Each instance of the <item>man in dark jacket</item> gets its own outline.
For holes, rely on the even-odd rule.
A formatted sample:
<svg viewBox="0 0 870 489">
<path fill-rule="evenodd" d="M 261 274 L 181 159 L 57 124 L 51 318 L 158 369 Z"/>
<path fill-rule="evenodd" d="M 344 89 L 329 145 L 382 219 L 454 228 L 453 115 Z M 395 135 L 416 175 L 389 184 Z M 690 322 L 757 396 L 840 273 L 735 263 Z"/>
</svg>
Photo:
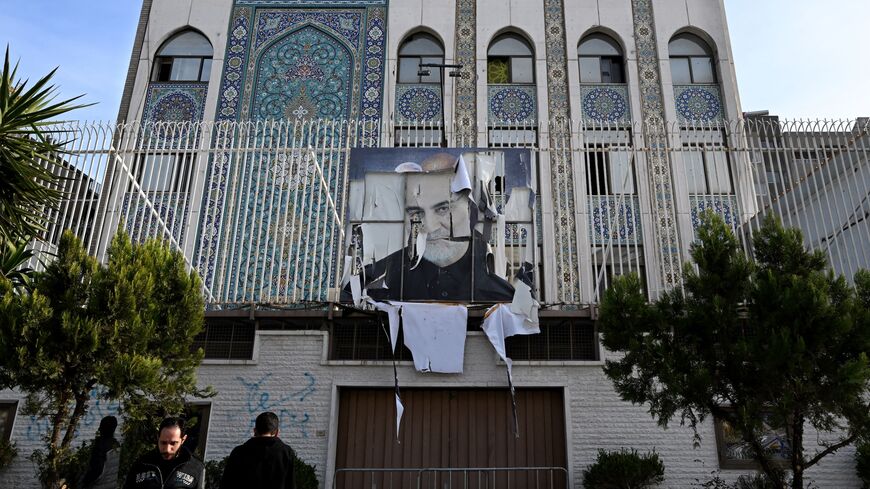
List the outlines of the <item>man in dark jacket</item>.
<svg viewBox="0 0 870 489">
<path fill-rule="evenodd" d="M 186 438 L 183 420 L 176 418 L 166 418 L 160 423 L 157 449 L 149 452 L 136 461 L 127 476 L 124 489 L 204 489 L 204 465 L 182 446 Z"/>
<path fill-rule="evenodd" d="M 263 412 L 256 419 L 253 437 L 243 444 L 233 449 L 227 461 L 220 486 L 223 489 L 295 489 L 294 470 L 295 455 L 292 449 L 278 438 L 279 422 L 278 418 L 273 412 Z"/>
</svg>

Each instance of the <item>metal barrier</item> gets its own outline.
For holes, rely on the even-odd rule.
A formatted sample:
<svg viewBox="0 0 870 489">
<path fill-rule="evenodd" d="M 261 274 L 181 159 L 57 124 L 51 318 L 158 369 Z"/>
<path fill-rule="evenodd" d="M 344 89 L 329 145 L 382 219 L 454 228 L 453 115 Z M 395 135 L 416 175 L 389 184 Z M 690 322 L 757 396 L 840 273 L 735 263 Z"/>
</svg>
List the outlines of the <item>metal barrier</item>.
<svg viewBox="0 0 870 489">
<path fill-rule="evenodd" d="M 702 211 L 712 210 L 732 225 L 748 253 L 750 238 L 768 214 L 778 214 L 786 225 L 801 227 L 807 247 L 825 252 L 834 271 L 851 278 L 858 269 L 870 267 L 870 140 L 868 120 L 783 122 L 773 118 L 699 124 L 681 122 L 659 127 L 635 123 L 545 122 L 499 126 L 495 141 L 491 125 L 481 123 L 470 129 L 447 124 L 447 137 L 456 146 L 527 147 L 535 153 L 540 212 L 534 226 L 540 226 L 541 303 L 578 306 L 597 303 L 614 276 L 636 271 L 644 278 L 651 299 L 681 281 L 673 272 L 686 259 Z M 189 266 L 201 273 L 207 303 L 221 305 L 247 304 L 292 305 L 333 301 L 343 275 L 348 184 L 348 161 L 351 148 L 395 145 L 438 146 L 441 127 L 433 122 L 312 120 L 229 123 L 133 123 L 125 125 L 63 123 L 51 129 L 53 139 L 68 141 L 58 184 L 67 196 L 57 208 L 45 209 L 51 225 L 34 247 L 39 259 L 51 259 L 61 230 L 71 228 L 99 260 L 105 260 L 107 246 L 120 226 L 136 240 L 158 237 L 182 253 Z M 653 158 L 669 167 L 667 193 L 650 163 Z M 456 141 L 456 134 L 477 134 L 477 141 Z"/>
<path fill-rule="evenodd" d="M 332 489 L 559 489 L 566 488 L 568 483 L 567 469 L 563 467 L 501 467 L 497 468 L 344 468 L 335 470 Z"/>
</svg>

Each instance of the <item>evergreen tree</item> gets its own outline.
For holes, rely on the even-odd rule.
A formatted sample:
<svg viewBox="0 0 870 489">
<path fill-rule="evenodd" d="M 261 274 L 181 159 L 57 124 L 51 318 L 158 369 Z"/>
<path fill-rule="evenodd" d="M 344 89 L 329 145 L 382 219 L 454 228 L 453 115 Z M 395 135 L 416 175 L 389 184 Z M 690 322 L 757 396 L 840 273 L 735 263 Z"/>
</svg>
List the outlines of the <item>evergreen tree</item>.
<svg viewBox="0 0 870 489">
<path fill-rule="evenodd" d="M 182 256 L 155 240 L 135 247 L 124 232 L 119 231 L 110 245 L 107 265 L 101 265 L 88 254 L 70 231 L 61 238 L 57 259 L 35 277 L 33 292 L 15 291 L 9 280 L 0 277 L 0 388 L 18 388 L 27 394 L 26 412 L 49 420 L 44 449 L 34 453 L 44 487 L 57 488 L 65 461 L 72 453 L 71 446 L 80 422 L 89 409 L 93 389 L 98 388 L 105 399 L 120 401 L 124 416 L 141 416 L 140 406 L 155 403 L 180 406 L 185 396 L 209 394 L 197 388 L 194 374 L 203 353 L 191 351 L 192 339 L 202 329 L 204 309 L 199 281 L 194 273 L 186 271 Z"/>
<path fill-rule="evenodd" d="M 747 257 L 725 222 L 710 213 L 704 217 L 691 253 L 695 266 L 686 264 L 684 288 L 670 291 L 651 304 L 646 301 L 637 275 L 617 280 L 602 300 L 600 324 L 605 348 L 625 355 L 606 362 L 605 371 L 623 400 L 648 405 L 650 414 L 664 427 L 677 417 L 697 431 L 697 425 L 711 414 L 728 422 L 749 446 L 753 458 L 777 488 L 789 487 L 789 482 L 760 440 L 765 430 L 771 426 L 784 427 L 790 444 L 789 465 L 792 489 L 804 488 L 804 472 L 841 448 L 854 442 L 868 428 L 870 389 L 870 313 L 870 275 L 864 270 L 855 275 L 854 286 L 827 271 L 824 253 L 805 251 L 799 229 L 784 229 L 776 218 L 769 217 L 753 238 L 754 260 Z M 806 427 L 830 435 L 816 438 L 817 446 L 808 446 L 804 431 Z"/>
</svg>

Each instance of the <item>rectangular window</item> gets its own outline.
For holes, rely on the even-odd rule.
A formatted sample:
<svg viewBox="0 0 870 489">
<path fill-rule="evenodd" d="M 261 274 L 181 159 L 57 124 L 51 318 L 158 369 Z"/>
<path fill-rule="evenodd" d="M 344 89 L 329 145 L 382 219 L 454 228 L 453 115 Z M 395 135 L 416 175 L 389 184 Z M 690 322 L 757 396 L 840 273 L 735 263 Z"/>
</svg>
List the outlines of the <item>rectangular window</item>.
<svg viewBox="0 0 870 489">
<path fill-rule="evenodd" d="M 694 83 L 715 83 L 715 77 L 711 58 L 705 57 L 700 57 L 696 58 L 691 58 L 692 79 Z"/>
<path fill-rule="evenodd" d="M 533 83 L 534 81 L 533 58 L 515 57 L 511 57 L 511 83 Z"/>
<path fill-rule="evenodd" d="M 433 67 L 423 68 L 423 69 L 428 71 L 429 75 L 421 77 L 420 80 L 421 83 L 440 83 L 441 69 Z M 443 64 L 443 57 L 425 57 L 421 59 L 421 64 Z"/>
<path fill-rule="evenodd" d="M 600 58 L 596 57 L 579 57 L 580 67 L 580 81 L 583 83 L 601 83 L 602 81 L 601 73 Z"/>
<path fill-rule="evenodd" d="M 197 57 L 195 58 L 174 58 L 172 64 L 172 69 L 170 77 L 170 81 L 198 81 L 201 68 L 201 62 L 202 58 Z"/>
<path fill-rule="evenodd" d="M 612 194 L 633 194 L 635 191 L 634 180 L 631 162 L 631 153 L 627 151 L 610 151 L 610 181 Z"/>
<path fill-rule="evenodd" d="M 689 194 L 703 194 L 707 193 L 707 187 L 704 160 L 704 156 L 701 151 L 693 150 L 688 150 L 684 152 L 685 177 Z"/>
<path fill-rule="evenodd" d="M 510 65 L 509 58 L 505 57 L 496 57 L 490 56 L 487 61 L 487 83 L 492 84 L 506 84 L 511 82 L 509 74 Z"/>
<path fill-rule="evenodd" d="M 7 441 L 10 439 L 18 405 L 17 401 L 0 401 L 0 441 Z"/>
<path fill-rule="evenodd" d="M 420 59 L 416 57 L 401 57 L 399 60 L 399 65 L 398 69 L 399 73 L 399 83 L 419 83 L 419 78 L 418 74 L 419 70 Z"/>
<path fill-rule="evenodd" d="M 631 160 L 631 153 L 627 151 L 611 150 L 613 151 L 595 151 L 586 153 L 588 178 L 587 183 L 587 195 L 607 195 L 634 194 L 635 190 L 634 178 Z"/>
<path fill-rule="evenodd" d="M 206 318 L 204 329 L 194 338 L 193 349 L 203 348 L 205 359 L 236 360 L 252 360 L 256 329 L 254 321 L 245 320 Z"/>
<path fill-rule="evenodd" d="M 593 361 L 598 360 L 598 345 L 596 328 L 593 321 L 585 319 L 561 318 L 541 318 L 540 323 L 541 334 L 513 336 L 505 339 L 507 356 L 513 360 L 548 361 Z"/>
<path fill-rule="evenodd" d="M 750 443 L 744 440 L 742 436 L 728 419 L 716 417 L 714 419 L 720 469 L 756 469 L 760 466 L 753 458 L 753 450 Z M 765 415 L 764 429 L 758 441 L 765 451 L 767 456 L 776 464 L 784 467 L 789 463 L 791 455 L 790 441 L 789 441 L 784 428 L 772 426 L 768 421 L 771 417 Z"/>
<path fill-rule="evenodd" d="M 671 58 L 670 62 L 672 82 L 675 85 L 684 85 L 691 84 L 692 80 L 688 58 Z"/>
<path fill-rule="evenodd" d="M 204 459 L 207 442 L 211 403 L 193 403 L 187 405 L 185 409 L 185 427 L 188 434 L 183 446 L 200 459 Z"/>
<path fill-rule="evenodd" d="M 726 152 L 720 151 L 706 151 L 705 154 L 709 188 L 710 193 L 732 193 L 732 187 L 727 156 Z"/>
<path fill-rule="evenodd" d="M 187 192 L 192 168 L 192 154 L 168 154 L 162 153 L 160 154 L 147 154 L 140 157 L 134 170 L 138 181 L 143 191 L 168 192 Z M 160 128 L 161 131 L 170 131 L 174 128 Z"/>
<path fill-rule="evenodd" d="M 392 360 L 393 354 L 388 335 L 383 329 L 388 327 L 387 317 L 381 318 L 362 318 L 354 320 L 335 320 L 330 326 L 330 360 L 356 360 L 387 361 Z M 410 351 L 405 347 L 402 331 L 400 327 L 395 354 L 395 360 L 413 360 Z"/>
<path fill-rule="evenodd" d="M 212 58 L 207 58 L 203 60 L 203 61 L 199 80 L 203 82 L 208 82 L 210 79 L 210 73 L 212 65 Z"/>
</svg>

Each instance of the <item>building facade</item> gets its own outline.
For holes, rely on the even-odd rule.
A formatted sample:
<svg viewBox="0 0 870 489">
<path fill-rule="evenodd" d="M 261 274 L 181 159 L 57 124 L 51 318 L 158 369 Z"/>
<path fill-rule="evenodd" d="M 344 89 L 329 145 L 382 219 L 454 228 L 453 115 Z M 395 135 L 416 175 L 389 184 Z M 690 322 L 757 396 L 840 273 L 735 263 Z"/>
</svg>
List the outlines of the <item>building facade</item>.
<svg viewBox="0 0 870 489">
<path fill-rule="evenodd" d="M 700 443 L 676 420 L 663 431 L 642 407 L 621 401 L 601 370 L 610 353 L 600 347 L 595 329 L 596 305 L 614 275 L 640 273 L 650 298 L 680 284 L 680 270 L 703 210 L 713 209 L 745 239 L 759 226 L 758 217 L 784 202 L 812 170 L 797 176 L 771 175 L 771 154 L 742 119 L 723 0 L 145 0 L 117 125 L 89 138 L 106 152 L 83 153 L 78 168 L 101 179 L 99 202 L 87 206 L 88 226 L 76 230 L 99 258 L 113 231 L 122 221 L 135 240 L 158 236 L 180 251 L 203 279 L 208 329 L 197 340 L 206 353 L 198 380 L 217 389 L 216 398 L 191 402 L 202 420 L 197 447 L 207 460 L 220 459 L 249 436 L 256 414 L 269 409 L 281 416 L 281 435 L 316 472 L 323 487 L 457 483 L 464 478 L 489 478 L 496 485 L 582 487 L 582 472 L 602 449 L 656 450 L 666 466 L 665 487 L 694 487 L 717 472 L 730 481 L 750 470 L 727 430 L 711 420 L 700 427 Z M 504 349 L 513 360 L 514 410 L 505 364 L 482 328 L 485 309 L 502 300 L 459 296 L 466 312 L 460 373 L 419 372 L 414 347 L 392 349 L 387 317 L 354 300 L 351 281 L 409 243 L 407 231 L 387 245 L 383 234 L 406 220 L 373 211 L 387 207 L 358 192 L 359 185 L 378 185 L 396 176 L 397 164 L 425 164 L 439 154 L 474 161 L 469 196 L 491 203 L 492 216 L 478 220 L 493 274 L 521 289 L 525 283 L 540 306 L 538 334 L 508 338 Z M 21 414 L 21 396 L 0 391 L 0 436 L 7 432 L 25 454 L 38 445 L 45 423 Z M 850 447 L 825 460 L 808 475 L 821 487 L 859 488 Z M 849 267 L 831 263 L 843 274 L 868 265 L 867 226 L 854 226 L 838 255 L 849 254 Z M 0 486 L 35 487 L 31 465 L 22 457 L 0 477 Z M 855 142 L 835 150 L 867 170 L 866 124 L 855 128 Z M 118 406 L 95 403 L 81 430 L 83 437 Z M 842 178 L 853 199 L 867 194 L 866 184 Z M 468 468 L 536 467 L 526 471 L 462 472 Z M 456 470 L 379 473 L 381 468 Z M 396 386 L 405 412 L 397 428 Z M 817 198 L 812 205 L 831 213 L 831 203 Z M 770 175 L 796 183 L 775 187 Z M 375 281 L 359 283 L 375 298 Z M 494 171 L 485 178 L 480 174 L 492 158 Z M 479 231 L 472 216 L 471 250 Z M 472 291 L 481 283 L 471 268 Z M 399 294 L 411 294 L 408 279 Z"/>
</svg>

